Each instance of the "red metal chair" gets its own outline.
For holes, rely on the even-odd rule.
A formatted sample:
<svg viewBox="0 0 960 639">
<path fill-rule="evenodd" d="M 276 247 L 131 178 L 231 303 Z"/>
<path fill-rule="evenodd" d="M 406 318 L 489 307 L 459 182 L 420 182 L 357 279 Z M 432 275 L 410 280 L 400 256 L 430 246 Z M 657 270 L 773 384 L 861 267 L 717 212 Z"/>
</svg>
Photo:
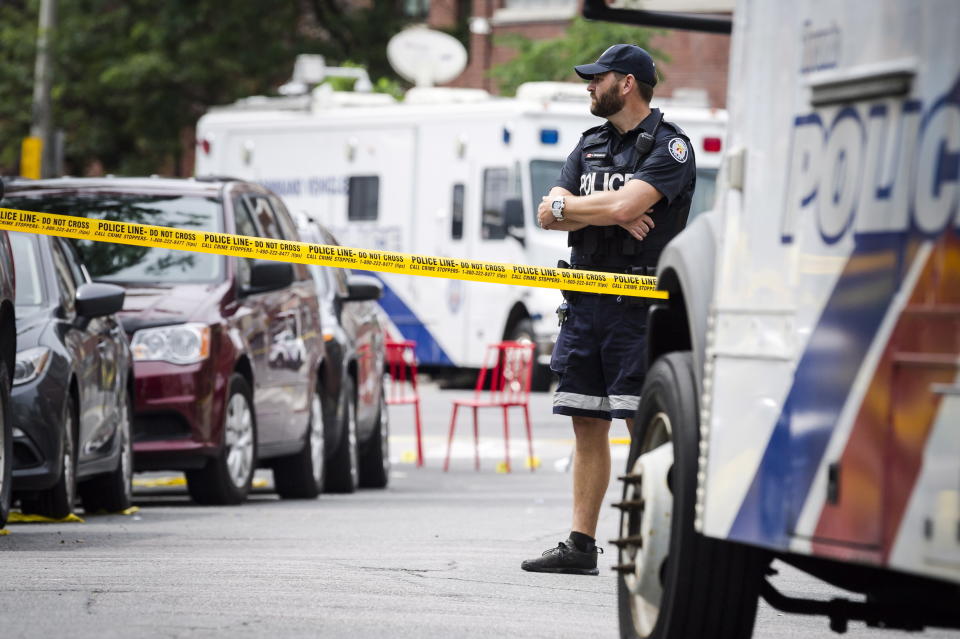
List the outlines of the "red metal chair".
<svg viewBox="0 0 960 639">
<path fill-rule="evenodd" d="M 473 411 L 473 426 L 475 450 L 475 468 L 479 471 L 478 409 L 484 407 L 501 407 L 503 412 L 506 472 L 510 472 L 509 431 L 508 409 L 513 406 L 523 407 L 529 453 L 529 464 L 532 472 L 535 468 L 529 412 L 529 399 L 535 344 L 506 341 L 488 346 L 483 365 L 479 373 L 472 398 L 454 400 L 448 440 L 448 447 L 443 471 L 448 471 L 458 410 L 460 406 L 471 407 Z"/>
<path fill-rule="evenodd" d="M 415 416 L 415 429 L 417 456 L 417 466 L 422 467 L 424 463 L 423 459 L 421 418 L 417 376 L 418 368 L 415 352 L 416 342 L 411 340 L 395 341 L 387 337 L 385 341 L 385 354 L 390 381 L 385 403 L 389 405 L 396 405 L 413 404 Z"/>
</svg>

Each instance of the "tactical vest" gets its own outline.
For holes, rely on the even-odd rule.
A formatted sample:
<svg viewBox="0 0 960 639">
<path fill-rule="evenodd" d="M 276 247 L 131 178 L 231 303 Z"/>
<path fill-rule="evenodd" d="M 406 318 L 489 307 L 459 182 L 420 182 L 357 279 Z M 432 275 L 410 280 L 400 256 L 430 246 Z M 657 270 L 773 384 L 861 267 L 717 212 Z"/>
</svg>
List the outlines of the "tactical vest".
<svg viewBox="0 0 960 639">
<path fill-rule="evenodd" d="M 571 263 L 575 265 L 627 269 L 633 267 L 654 267 L 664 246 L 682 229 L 686 222 L 686 215 L 680 224 L 660 223 L 668 221 L 654 218 L 657 224 L 643 241 L 636 240 L 628 231 L 618 225 L 604 226 L 590 226 L 568 233 L 568 244 L 571 248 Z M 642 159 L 631 140 L 616 155 L 611 151 L 612 125 L 607 124 L 587 130 L 583 135 L 582 152 L 582 170 L 579 195 L 584 196 L 598 191 L 617 190 L 625 184 L 648 157 L 648 152 Z M 679 127 L 663 120 L 660 126 L 667 126 L 686 139 L 685 135 Z"/>
</svg>

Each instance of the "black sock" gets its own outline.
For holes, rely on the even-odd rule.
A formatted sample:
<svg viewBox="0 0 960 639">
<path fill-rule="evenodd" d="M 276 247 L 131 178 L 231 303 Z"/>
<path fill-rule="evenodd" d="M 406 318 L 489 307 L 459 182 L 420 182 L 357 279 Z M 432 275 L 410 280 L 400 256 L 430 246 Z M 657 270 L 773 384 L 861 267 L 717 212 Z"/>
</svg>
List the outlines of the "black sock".
<svg viewBox="0 0 960 639">
<path fill-rule="evenodd" d="M 577 549 L 582 552 L 587 552 L 593 550 L 595 547 L 595 539 L 585 534 L 575 531 L 571 531 L 569 538 L 574 544 Z"/>
</svg>

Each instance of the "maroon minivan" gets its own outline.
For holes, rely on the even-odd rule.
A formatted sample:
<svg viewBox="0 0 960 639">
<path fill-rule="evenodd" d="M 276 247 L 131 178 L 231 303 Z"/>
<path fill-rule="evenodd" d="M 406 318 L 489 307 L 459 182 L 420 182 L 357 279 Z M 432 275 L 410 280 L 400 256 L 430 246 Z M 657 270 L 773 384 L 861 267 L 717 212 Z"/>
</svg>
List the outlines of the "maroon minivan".
<svg viewBox="0 0 960 639">
<path fill-rule="evenodd" d="M 120 319 L 130 339 L 134 361 L 135 391 L 134 449 L 136 470 L 185 470 L 190 494 L 199 503 L 228 504 L 244 501 L 258 465 L 273 468 L 277 493 L 288 498 L 314 498 L 323 490 L 325 449 L 319 374 L 324 351 L 316 289 L 305 265 L 100 242 L 77 241 L 78 249 L 93 280 L 125 286 L 126 296 Z M 24 182 L 7 191 L 20 208 L 126 222 L 136 222 L 204 232 L 222 232 L 290 240 L 299 239 L 287 210 L 276 195 L 257 185 L 232 179 L 186 180 L 145 178 L 67 179 Z"/>
</svg>

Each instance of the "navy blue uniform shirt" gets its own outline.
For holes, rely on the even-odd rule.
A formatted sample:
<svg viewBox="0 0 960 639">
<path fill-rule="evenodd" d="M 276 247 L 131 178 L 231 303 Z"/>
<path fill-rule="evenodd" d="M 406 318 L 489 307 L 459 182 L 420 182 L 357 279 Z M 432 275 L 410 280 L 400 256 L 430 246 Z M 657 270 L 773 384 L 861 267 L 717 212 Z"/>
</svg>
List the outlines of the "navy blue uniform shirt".
<svg viewBox="0 0 960 639">
<path fill-rule="evenodd" d="M 655 223 L 663 219 L 657 214 L 672 208 L 678 213 L 682 212 L 683 222 L 685 224 L 695 185 L 695 159 L 693 149 L 687 138 L 665 119 L 657 130 L 653 147 L 631 179 L 640 179 L 650 184 L 664 196 L 655 206 L 652 216 Z M 652 132 L 660 115 L 658 109 L 653 109 L 650 115 L 635 128 L 621 136 L 614 126 L 608 122 L 601 125 L 609 131 L 608 157 L 613 158 L 620 156 L 635 144 L 637 137 L 641 131 Z M 564 164 L 557 185 L 576 195 L 581 193 L 581 176 L 584 172 L 583 161 L 583 136 Z"/>
</svg>

